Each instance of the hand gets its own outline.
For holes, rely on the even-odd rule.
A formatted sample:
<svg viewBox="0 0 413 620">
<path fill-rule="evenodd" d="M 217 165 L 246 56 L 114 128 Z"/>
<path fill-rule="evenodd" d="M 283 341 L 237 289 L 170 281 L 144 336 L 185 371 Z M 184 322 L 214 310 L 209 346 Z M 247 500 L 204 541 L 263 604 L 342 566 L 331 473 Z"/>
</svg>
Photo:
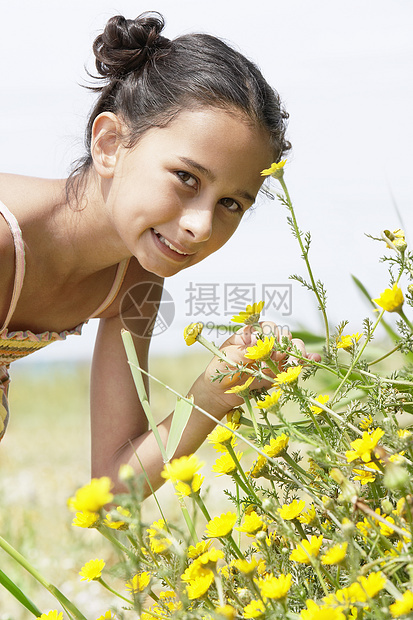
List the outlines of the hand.
<svg viewBox="0 0 413 620">
<path fill-rule="evenodd" d="M 221 406 L 226 405 L 228 409 L 238 406 L 244 401 L 239 395 L 224 393 L 230 388 L 244 383 L 250 375 L 246 373 L 237 373 L 231 376 L 226 376 L 220 381 L 211 382 L 211 377 L 217 376 L 217 372 L 227 372 L 232 369 L 231 361 L 235 365 L 241 363 L 250 366 L 255 362 L 244 356 L 248 348 L 254 346 L 257 342 L 256 328 L 252 326 L 245 326 L 229 337 L 219 348 L 225 354 L 228 364 L 215 356 L 203 374 L 204 380 L 210 381 L 209 386 L 211 399 L 217 399 Z M 306 360 L 321 361 L 321 355 L 314 353 L 307 353 L 304 342 L 299 339 L 294 339 L 288 329 L 278 327 L 274 322 L 266 321 L 259 323 L 264 336 L 274 336 L 279 343 L 283 337 L 289 338 L 291 345 L 291 349 L 297 349 L 301 356 L 288 356 L 288 352 L 273 351 L 271 358 L 281 372 L 286 363 L 302 363 Z M 263 373 L 269 377 L 268 381 L 256 379 L 250 386 L 251 389 L 268 388 L 272 386 L 272 380 L 275 376 L 273 371 L 263 362 Z"/>
</svg>

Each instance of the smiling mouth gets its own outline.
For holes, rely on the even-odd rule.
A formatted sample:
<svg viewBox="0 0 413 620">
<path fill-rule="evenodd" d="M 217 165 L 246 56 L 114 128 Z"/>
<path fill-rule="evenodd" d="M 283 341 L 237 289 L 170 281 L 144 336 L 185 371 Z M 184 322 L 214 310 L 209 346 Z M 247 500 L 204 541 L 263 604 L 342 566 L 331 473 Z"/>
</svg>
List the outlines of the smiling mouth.
<svg viewBox="0 0 413 620">
<path fill-rule="evenodd" d="M 151 229 L 153 230 L 155 234 L 162 243 L 169 248 L 180 255 L 185 256 L 189 256 L 189 254 L 181 251 L 177 248 L 160 234 L 156 229 Z"/>
</svg>

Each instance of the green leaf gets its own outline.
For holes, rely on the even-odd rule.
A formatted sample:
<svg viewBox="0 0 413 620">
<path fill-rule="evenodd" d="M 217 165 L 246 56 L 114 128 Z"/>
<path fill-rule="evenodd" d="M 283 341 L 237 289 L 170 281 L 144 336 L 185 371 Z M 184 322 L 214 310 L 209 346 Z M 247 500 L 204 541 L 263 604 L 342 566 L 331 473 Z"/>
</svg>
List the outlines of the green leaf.
<svg viewBox="0 0 413 620">
<path fill-rule="evenodd" d="M 177 448 L 190 416 L 192 409 L 194 399 L 192 395 L 187 398 L 192 402 L 188 402 L 178 397 L 175 409 L 173 415 L 166 448 L 166 453 L 168 461 L 171 459 Z"/>
<path fill-rule="evenodd" d="M 138 358 L 131 334 L 129 331 L 122 329 L 121 334 L 128 360 L 137 392 L 146 416 L 150 427 L 154 435 L 163 458 L 164 462 L 168 461 L 164 446 L 161 439 L 156 423 L 151 410 L 140 367 Z"/>
<path fill-rule="evenodd" d="M 42 612 L 35 606 L 12 580 L 0 569 L 0 584 L 4 586 L 21 604 L 37 618 L 41 616 Z"/>
</svg>

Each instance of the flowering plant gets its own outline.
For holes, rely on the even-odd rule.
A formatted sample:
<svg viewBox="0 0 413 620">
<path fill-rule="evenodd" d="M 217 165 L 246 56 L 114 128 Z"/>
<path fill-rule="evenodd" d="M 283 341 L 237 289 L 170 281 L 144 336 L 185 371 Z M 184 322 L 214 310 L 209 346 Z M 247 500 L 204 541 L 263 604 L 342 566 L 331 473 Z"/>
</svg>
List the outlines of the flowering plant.
<svg viewBox="0 0 413 620">
<path fill-rule="evenodd" d="M 110 572 L 102 559 L 91 559 L 80 571 L 81 580 L 95 580 L 120 598 L 122 609 L 107 611 L 101 618 L 112 618 L 228 620 L 253 618 L 303 620 L 387 619 L 412 616 L 413 610 L 413 433 L 408 429 L 413 411 L 412 326 L 403 308 L 413 305 L 413 284 L 400 284 L 413 279 L 413 255 L 409 252 L 403 231 L 382 231 L 389 253 L 385 258 L 390 268 L 390 287 L 372 301 L 380 310 L 374 321 L 366 318 L 357 333 L 347 334 L 345 321 L 332 332 L 327 318 L 325 289 L 314 277 L 309 260 L 311 236 L 300 231 L 284 179 L 284 161 L 262 172 L 281 183 L 280 201 L 288 209 L 288 218 L 307 267 L 308 277 L 292 276 L 315 294 L 324 320 L 323 353 L 321 361 L 303 359 L 301 351 L 288 339 L 262 333 L 259 318 L 264 302 L 249 306 L 232 321 L 254 326 L 259 340 L 247 351 L 247 363 L 234 364 L 202 335 L 202 323 L 192 324 L 184 331 L 188 346 L 198 341 L 223 359 L 225 368 L 213 380 L 238 375 L 241 383 L 229 389 L 242 397 L 246 406 L 236 409 L 207 437 L 218 453 L 211 470 L 227 482 L 220 505 L 215 492 L 213 513 L 208 506 L 208 483 L 200 472 L 205 465 L 194 455 L 171 460 L 193 405 L 191 397 L 179 397 L 167 447 L 161 447 L 165 462 L 163 477 L 173 485 L 183 518 L 180 526 L 159 507 L 159 519 L 145 524 L 141 514 L 142 482 L 127 465 L 119 472 L 130 493 L 113 498 L 108 478 L 96 479 L 78 491 L 68 504 L 76 511 L 73 526 L 99 530 L 120 553 L 125 592 L 118 592 L 107 583 Z M 397 333 L 386 324 L 397 340 L 392 348 L 379 357 L 372 354 L 371 344 L 385 313 L 398 313 Z M 126 332 L 124 340 L 140 397 L 151 425 L 155 429 L 138 362 Z M 79 610 L 49 584 L 42 583 L 55 594 L 68 618 L 85 619 Z M 406 362 L 388 376 L 385 359 L 401 352 Z M 268 368 L 275 373 L 271 389 L 252 389 L 258 379 L 268 378 Z M 38 611 L 15 590 L 15 595 L 35 616 Z M 273 352 L 286 355 L 282 369 L 272 359 Z M 106 513 L 103 506 L 114 500 L 119 506 Z M 36 617 L 61 618 L 57 610 Z M 15 553 L 2 538 L 0 544 L 11 554 Z"/>
</svg>

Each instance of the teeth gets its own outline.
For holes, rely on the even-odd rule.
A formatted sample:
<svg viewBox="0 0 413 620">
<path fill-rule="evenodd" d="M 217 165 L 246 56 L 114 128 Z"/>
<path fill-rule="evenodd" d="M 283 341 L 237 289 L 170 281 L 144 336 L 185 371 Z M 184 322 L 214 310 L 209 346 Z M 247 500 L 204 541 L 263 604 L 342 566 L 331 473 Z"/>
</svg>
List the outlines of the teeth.
<svg viewBox="0 0 413 620">
<path fill-rule="evenodd" d="M 167 240 L 159 233 L 154 229 L 154 231 L 160 240 L 161 242 L 174 251 L 181 255 L 186 255 L 188 254 L 179 250 L 172 244 Z"/>
</svg>

